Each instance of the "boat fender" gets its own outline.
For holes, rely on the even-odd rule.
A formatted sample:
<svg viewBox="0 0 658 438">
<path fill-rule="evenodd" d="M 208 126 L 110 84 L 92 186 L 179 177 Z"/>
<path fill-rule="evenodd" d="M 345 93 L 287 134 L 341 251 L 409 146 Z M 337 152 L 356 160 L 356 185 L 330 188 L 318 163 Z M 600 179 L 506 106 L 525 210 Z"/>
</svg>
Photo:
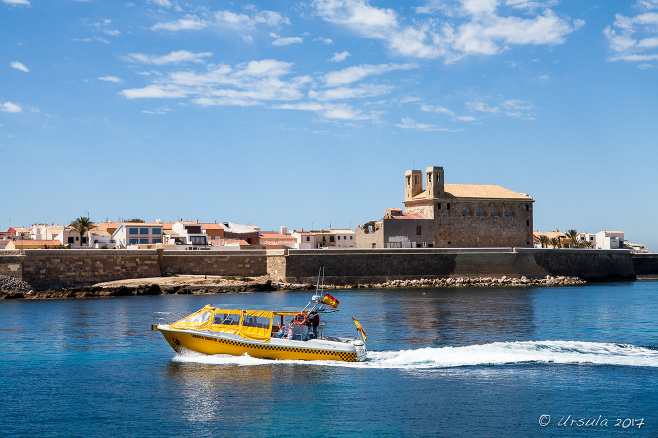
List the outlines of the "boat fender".
<svg viewBox="0 0 658 438">
<path fill-rule="evenodd" d="M 300 326 L 305 325 L 307 321 L 307 315 L 301 312 L 299 312 L 294 316 L 293 320 L 295 323 L 296 324 Z"/>
</svg>

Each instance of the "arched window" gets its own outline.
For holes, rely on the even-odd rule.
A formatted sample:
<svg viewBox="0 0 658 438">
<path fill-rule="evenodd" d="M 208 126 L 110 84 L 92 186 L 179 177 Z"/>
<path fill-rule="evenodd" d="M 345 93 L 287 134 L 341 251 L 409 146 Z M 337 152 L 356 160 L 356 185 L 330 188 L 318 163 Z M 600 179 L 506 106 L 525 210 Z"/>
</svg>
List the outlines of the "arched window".
<svg viewBox="0 0 658 438">
<path fill-rule="evenodd" d="M 481 208 L 478 208 L 476 212 L 476 215 L 480 217 L 485 216 L 486 216 L 486 212 Z"/>
<path fill-rule="evenodd" d="M 471 210 L 466 207 L 464 207 L 461 212 L 462 216 L 472 216 L 472 214 Z"/>
<path fill-rule="evenodd" d="M 514 216 L 514 211 L 509 208 L 505 208 L 504 212 L 505 216 Z"/>
<path fill-rule="evenodd" d="M 492 208 L 490 212 L 490 216 L 499 217 L 500 217 L 500 213 L 496 208 Z"/>
</svg>

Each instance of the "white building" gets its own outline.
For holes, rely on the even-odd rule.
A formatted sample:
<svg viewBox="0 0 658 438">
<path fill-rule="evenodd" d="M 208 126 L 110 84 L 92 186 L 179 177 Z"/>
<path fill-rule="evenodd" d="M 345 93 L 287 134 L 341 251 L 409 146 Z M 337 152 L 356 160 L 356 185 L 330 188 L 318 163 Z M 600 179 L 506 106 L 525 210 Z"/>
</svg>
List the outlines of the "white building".
<svg viewBox="0 0 658 438">
<path fill-rule="evenodd" d="M 332 229 L 331 232 L 334 236 L 335 247 L 344 247 L 342 248 L 355 247 L 356 245 L 355 236 L 355 232 L 349 229 Z"/>
<path fill-rule="evenodd" d="M 300 232 L 296 231 L 291 232 L 291 236 L 295 237 L 297 240 L 297 245 L 298 249 L 316 249 L 316 239 L 314 234 L 309 232 L 301 231 Z"/>
<path fill-rule="evenodd" d="M 115 242 L 116 248 L 126 248 L 131 245 L 148 244 L 158 244 L 162 243 L 162 233 L 163 225 L 158 223 L 122 223 L 115 231 L 112 235 L 112 240 Z"/>
<path fill-rule="evenodd" d="M 177 221 L 172 227 L 172 231 L 177 234 L 183 244 L 197 246 L 204 246 L 208 245 L 208 236 L 203 232 L 202 225 L 196 222 L 189 222 Z"/>
<path fill-rule="evenodd" d="M 624 233 L 619 231 L 608 231 L 604 230 L 597 233 L 595 241 L 596 243 L 596 249 L 618 249 L 624 247 Z"/>
</svg>

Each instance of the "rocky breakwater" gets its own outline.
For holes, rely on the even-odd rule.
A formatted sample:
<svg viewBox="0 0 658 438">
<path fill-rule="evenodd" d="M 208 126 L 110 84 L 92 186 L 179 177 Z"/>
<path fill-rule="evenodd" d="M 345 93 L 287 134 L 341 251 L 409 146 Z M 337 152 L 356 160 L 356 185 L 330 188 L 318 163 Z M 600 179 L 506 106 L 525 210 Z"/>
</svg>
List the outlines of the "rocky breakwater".
<svg viewBox="0 0 658 438">
<path fill-rule="evenodd" d="M 381 284 L 365 285 L 359 285 L 354 287 L 385 288 L 403 288 L 426 287 L 463 287 L 467 286 L 474 287 L 527 286 L 554 286 L 577 285 L 585 284 L 585 281 L 577 277 L 559 276 L 555 277 L 548 275 L 546 277 L 540 278 L 530 278 L 524 276 L 520 278 L 509 278 L 504 276 L 500 278 L 486 277 L 479 277 L 473 278 L 465 277 L 433 279 L 401 280 L 392 280 Z"/>
<path fill-rule="evenodd" d="M 23 281 L 17 280 L 12 277 L 0 276 L 0 299 L 50 299 L 87 298 L 123 296 L 160 295 L 191 295 L 248 292 L 263 292 L 283 290 L 308 290 L 313 289 L 315 285 L 274 282 L 266 276 L 253 278 L 245 277 L 224 277 L 190 276 L 157 277 L 140 279 L 124 280 L 89 285 L 49 284 L 42 282 L 35 286 Z"/>
</svg>

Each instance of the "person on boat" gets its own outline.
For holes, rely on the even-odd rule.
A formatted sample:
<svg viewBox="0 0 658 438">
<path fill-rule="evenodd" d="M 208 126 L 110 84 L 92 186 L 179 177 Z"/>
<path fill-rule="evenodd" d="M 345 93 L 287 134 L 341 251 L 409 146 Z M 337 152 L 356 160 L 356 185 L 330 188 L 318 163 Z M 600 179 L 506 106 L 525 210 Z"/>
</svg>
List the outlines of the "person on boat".
<svg viewBox="0 0 658 438">
<path fill-rule="evenodd" d="M 319 322 L 320 322 L 319 314 L 318 313 L 314 311 L 309 314 L 308 322 L 310 326 L 311 324 L 313 335 L 317 340 Z"/>
<path fill-rule="evenodd" d="M 288 327 L 288 333 L 286 337 L 288 339 L 293 339 L 295 334 L 295 326 L 294 321 L 291 321 Z"/>
<path fill-rule="evenodd" d="M 278 332 L 276 336 L 278 338 L 283 338 L 285 334 L 285 326 L 283 322 L 284 321 L 282 321 L 278 329 Z"/>
</svg>

